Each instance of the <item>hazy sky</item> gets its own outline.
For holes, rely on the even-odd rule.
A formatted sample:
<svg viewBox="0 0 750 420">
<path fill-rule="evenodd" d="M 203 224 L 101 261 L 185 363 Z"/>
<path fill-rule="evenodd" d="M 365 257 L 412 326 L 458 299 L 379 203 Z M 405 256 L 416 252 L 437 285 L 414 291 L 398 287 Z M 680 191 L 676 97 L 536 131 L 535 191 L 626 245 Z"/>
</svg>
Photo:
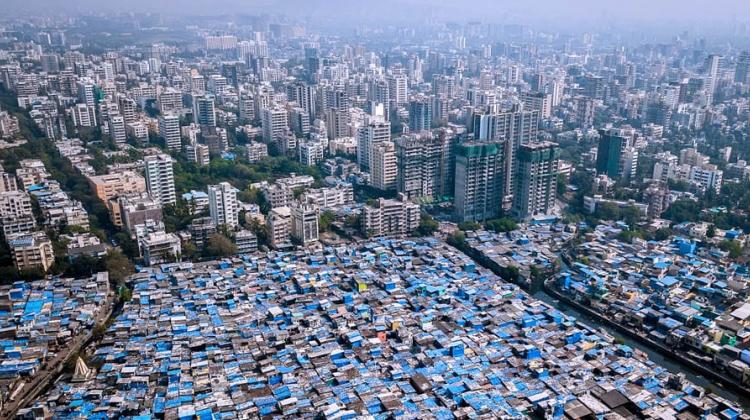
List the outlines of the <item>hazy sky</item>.
<svg viewBox="0 0 750 420">
<path fill-rule="evenodd" d="M 369 0 L 215 0 L 211 1 L 191 0 L 1 0 L 6 10 L 32 12 L 57 10 L 78 11 L 148 11 L 181 14 L 274 14 L 281 13 L 302 17 L 337 19 L 377 18 L 401 22 L 408 20 L 419 22 L 428 17 L 460 21 L 477 20 L 488 22 L 520 19 L 539 22 L 581 21 L 598 22 L 614 19 L 631 21 L 635 20 L 650 24 L 658 24 L 662 22 L 718 22 L 747 21 L 750 16 L 750 0 L 468 0 Z"/>
</svg>

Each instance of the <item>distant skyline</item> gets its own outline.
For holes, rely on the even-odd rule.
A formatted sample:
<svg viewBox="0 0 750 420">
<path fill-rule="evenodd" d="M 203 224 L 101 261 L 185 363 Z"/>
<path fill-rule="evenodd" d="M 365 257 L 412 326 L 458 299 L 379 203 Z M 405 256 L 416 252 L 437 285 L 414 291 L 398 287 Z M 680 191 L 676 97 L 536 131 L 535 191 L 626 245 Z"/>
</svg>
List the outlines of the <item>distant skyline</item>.
<svg viewBox="0 0 750 420">
<path fill-rule="evenodd" d="M 363 22 L 367 21 L 420 22 L 428 18 L 462 22 L 476 20 L 487 22 L 550 23 L 556 26 L 560 24 L 592 23 L 605 25 L 610 22 L 639 22 L 645 25 L 665 25 L 696 23 L 712 24 L 734 22 L 747 22 L 750 16 L 750 2 L 737 0 L 564 0 L 480 0 L 468 2 L 421 0 L 381 0 L 377 1 L 341 0 L 224 0 L 205 1 L 193 0 L 128 0 L 124 1 L 102 0 L 5 0 L 3 8 L 10 13 L 68 12 L 72 14 L 87 12 L 154 12 L 178 15 L 204 14 L 208 15 L 231 14 L 282 14 L 301 19 L 309 18 L 313 20 Z"/>
</svg>

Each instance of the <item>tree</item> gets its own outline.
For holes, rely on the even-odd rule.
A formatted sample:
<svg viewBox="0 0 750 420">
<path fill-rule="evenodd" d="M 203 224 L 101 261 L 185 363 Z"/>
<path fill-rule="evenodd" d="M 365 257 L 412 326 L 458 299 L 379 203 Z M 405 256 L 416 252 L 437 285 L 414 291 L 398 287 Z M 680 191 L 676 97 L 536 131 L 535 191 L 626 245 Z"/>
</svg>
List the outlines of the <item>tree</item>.
<svg viewBox="0 0 750 420">
<path fill-rule="evenodd" d="M 486 224 L 487 229 L 491 230 L 495 232 L 508 232 L 516 230 L 518 227 L 517 223 L 513 219 L 506 217 L 502 217 L 504 218 L 489 220 Z"/>
<path fill-rule="evenodd" d="M 739 241 L 733 240 L 723 240 L 718 245 L 721 250 L 729 253 L 729 257 L 735 259 L 741 256 L 743 251 L 742 245 Z"/>
<path fill-rule="evenodd" d="M 463 231 L 472 231 L 481 229 L 482 226 L 477 222 L 475 221 L 466 221 L 458 224 L 458 228 Z"/>
<path fill-rule="evenodd" d="M 505 267 L 502 267 L 500 271 L 500 275 L 504 280 L 513 282 L 516 281 L 520 273 L 519 268 L 514 265 L 509 265 Z"/>
<path fill-rule="evenodd" d="M 416 232 L 420 236 L 430 236 L 439 229 L 439 223 L 430 216 L 425 214 L 421 216 L 420 222 Z"/>
<path fill-rule="evenodd" d="M 336 218 L 336 214 L 330 210 L 326 210 L 321 213 L 319 220 L 319 226 L 321 231 L 329 231 L 333 222 Z"/>
<path fill-rule="evenodd" d="M 345 224 L 348 227 L 354 228 L 358 228 L 360 226 L 361 222 L 361 216 L 358 214 L 352 214 L 346 217 Z"/>
<path fill-rule="evenodd" d="M 122 284 L 126 278 L 134 272 L 134 267 L 131 261 L 120 251 L 115 249 L 110 251 L 105 258 L 105 266 L 110 278 L 110 281 L 116 284 Z"/>
<path fill-rule="evenodd" d="M 712 238 L 715 237 L 716 233 L 716 229 L 714 225 L 712 223 L 707 229 L 706 235 L 708 238 Z"/>
<path fill-rule="evenodd" d="M 660 228 L 655 231 L 654 235 L 654 239 L 658 241 L 663 241 L 668 239 L 672 234 L 672 233 L 671 229 L 667 228 Z"/>
<path fill-rule="evenodd" d="M 458 248 L 462 248 L 465 244 L 466 237 L 463 231 L 457 230 L 448 236 L 447 241 L 448 244 Z"/>
<path fill-rule="evenodd" d="M 633 230 L 641 216 L 640 210 L 634 206 L 628 206 L 621 210 L 620 216 L 624 221 L 630 228 Z"/>
<path fill-rule="evenodd" d="M 594 216 L 600 219 L 605 220 L 616 220 L 620 218 L 620 212 L 618 206 L 614 203 L 607 202 L 603 202 L 597 204 L 594 214 Z"/>
<path fill-rule="evenodd" d="M 226 257 L 234 255 L 237 253 L 237 248 L 227 236 L 219 233 L 215 233 L 209 237 L 205 252 L 206 256 L 215 257 Z"/>
<path fill-rule="evenodd" d="M 676 223 L 693 222 L 698 221 L 702 208 L 698 202 L 688 199 L 682 199 L 676 201 L 670 205 L 668 209 L 664 212 L 663 217 L 668 219 Z"/>
<path fill-rule="evenodd" d="M 197 248 L 195 244 L 191 242 L 187 242 L 182 244 L 182 252 L 181 254 L 184 259 L 188 260 L 192 260 L 199 255 L 198 249 Z"/>
</svg>

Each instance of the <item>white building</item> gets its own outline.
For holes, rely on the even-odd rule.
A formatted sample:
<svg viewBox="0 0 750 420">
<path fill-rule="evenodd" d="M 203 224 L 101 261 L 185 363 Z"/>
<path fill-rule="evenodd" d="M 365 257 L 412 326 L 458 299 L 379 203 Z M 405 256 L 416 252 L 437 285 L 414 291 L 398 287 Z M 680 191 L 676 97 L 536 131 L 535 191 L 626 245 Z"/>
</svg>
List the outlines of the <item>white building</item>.
<svg viewBox="0 0 750 420">
<path fill-rule="evenodd" d="M 237 189 L 227 182 L 223 182 L 217 185 L 209 185 L 208 190 L 210 215 L 216 226 L 226 225 L 229 229 L 233 229 L 238 226 L 238 214 L 239 210 L 237 198 Z"/>
<path fill-rule="evenodd" d="M 256 142 L 252 142 L 246 145 L 246 157 L 249 162 L 257 162 L 263 158 L 268 156 L 268 146 L 264 143 Z"/>
<path fill-rule="evenodd" d="M 398 173 L 396 152 L 394 143 L 389 141 L 376 145 L 372 150 L 372 167 L 370 168 L 371 178 L 371 184 L 376 188 L 386 191 L 395 189 Z"/>
<path fill-rule="evenodd" d="M 282 249 L 291 247 L 290 236 L 292 232 L 292 220 L 291 209 L 286 206 L 282 207 L 274 207 L 269 213 L 267 221 L 267 225 L 269 230 L 270 242 L 271 246 L 276 249 Z"/>
<path fill-rule="evenodd" d="M 369 124 L 360 128 L 357 134 L 357 161 L 361 169 L 369 172 L 373 164 L 372 159 L 372 151 L 377 145 L 391 140 L 391 127 L 389 122 L 384 122 L 374 121 Z"/>
<path fill-rule="evenodd" d="M 139 245 L 144 261 L 146 265 L 153 265 L 173 261 L 179 258 L 181 254 L 181 242 L 178 236 L 172 233 L 158 232 L 151 232 L 140 238 Z"/>
<path fill-rule="evenodd" d="M 109 117 L 109 134 L 113 141 L 118 144 L 123 144 L 127 141 L 127 137 L 124 117 L 120 115 L 114 115 Z"/>
<path fill-rule="evenodd" d="M 164 114 L 159 117 L 159 135 L 164 141 L 167 147 L 171 150 L 179 150 L 181 147 L 181 137 L 179 116 L 169 113 L 171 114 Z"/>
<path fill-rule="evenodd" d="M 292 220 L 292 234 L 302 245 L 306 246 L 318 242 L 319 236 L 319 211 L 318 207 L 312 204 L 302 203 L 298 203 L 293 206 L 291 210 Z"/>
<path fill-rule="evenodd" d="M 362 208 L 361 221 L 361 227 L 362 231 L 366 236 L 371 237 L 394 235 L 406 235 L 411 233 L 419 227 L 420 217 L 420 209 L 419 205 L 407 201 L 402 198 L 402 200 L 390 200 L 382 198 L 378 199 L 374 206 L 365 206 Z"/>
<path fill-rule="evenodd" d="M 173 170 L 173 159 L 168 155 L 162 154 L 144 157 L 147 189 L 150 195 L 163 205 L 176 203 L 176 197 Z"/>
</svg>

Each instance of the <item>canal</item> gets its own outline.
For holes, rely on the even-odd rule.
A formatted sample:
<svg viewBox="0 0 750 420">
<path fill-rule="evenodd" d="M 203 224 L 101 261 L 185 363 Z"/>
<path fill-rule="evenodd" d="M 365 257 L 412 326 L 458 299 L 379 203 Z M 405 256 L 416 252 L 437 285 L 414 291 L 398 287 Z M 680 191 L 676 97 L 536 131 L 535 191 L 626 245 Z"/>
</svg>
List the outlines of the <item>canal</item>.
<svg viewBox="0 0 750 420">
<path fill-rule="evenodd" d="M 537 291 L 532 292 L 532 296 L 554 307 L 569 316 L 571 316 L 593 327 L 602 329 L 632 348 L 636 348 L 646 353 L 651 360 L 673 373 L 683 373 L 688 380 L 702 387 L 711 389 L 717 394 L 732 401 L 738 401 L 746 410 L 750 408 L 750 398 L 725 387 L 720 383 L 711 381 L 692 369 L 672 359 L 667 357 L 636 340 L 618 333 L 600 322 L 596 319 L 580 312 L 574 308 L 561 302 L 549 295 L 539 287 L 533 287 Z"/>
</svg>

